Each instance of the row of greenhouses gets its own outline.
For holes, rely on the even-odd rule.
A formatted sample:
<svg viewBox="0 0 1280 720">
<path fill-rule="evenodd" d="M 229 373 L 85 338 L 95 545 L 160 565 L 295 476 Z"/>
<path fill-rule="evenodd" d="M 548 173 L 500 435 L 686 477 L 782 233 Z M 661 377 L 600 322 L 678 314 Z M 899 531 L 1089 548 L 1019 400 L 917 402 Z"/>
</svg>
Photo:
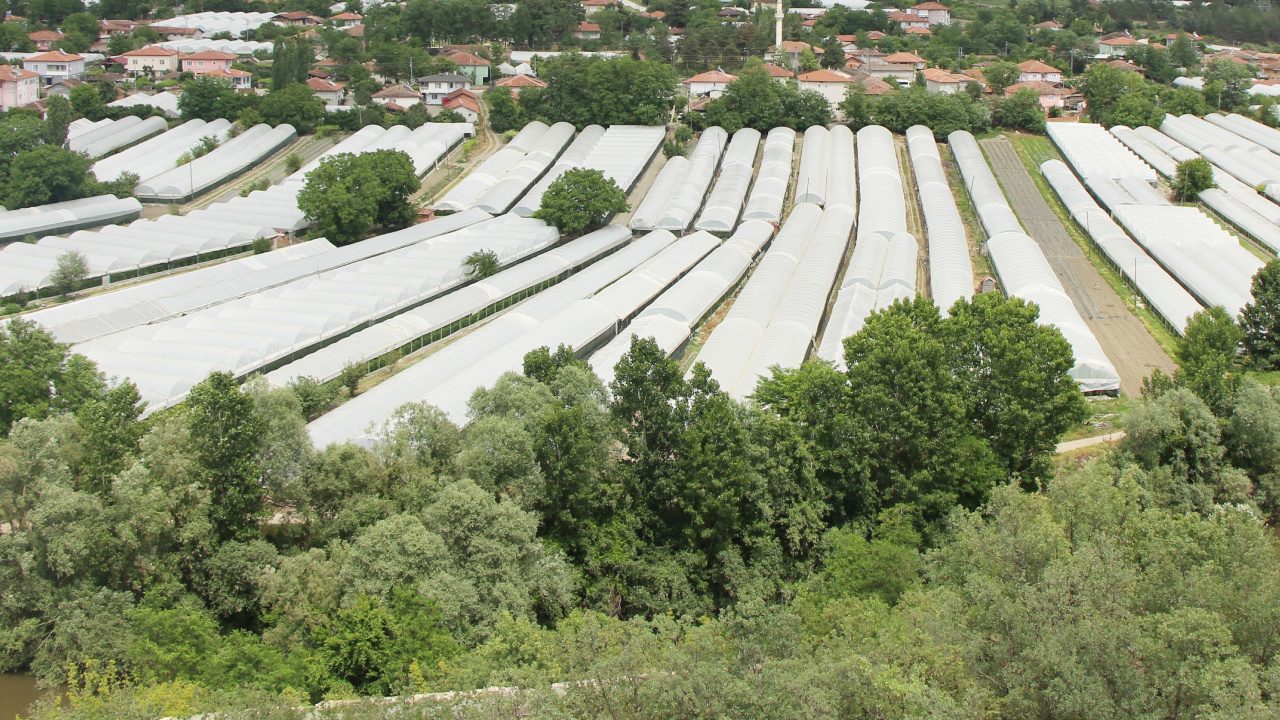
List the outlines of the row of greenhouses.
<svg viewBox="0 0 1280 720">
<path fill-rule="evenodd" d="M 974 292 L 974 279 L 967 235 L 955 198 L 950 188 L 934 136 L 929 128 L 919 125 L 908 128 L 906 139 L 926 228 L 931 297 L 944 315 L 960 299 L 970 299 Z"/>
<path fill-rule="evenodd" d="M 67 146 L 70 150 L 84 154 L 91 158 L 100 158 L 122 149 L 136 144 L 155 135 L 165 132 L 168 126 L 165 119 L 155 116 L 144 118 L 133 116 L 127 116 L 117 120 L 105 119 L 94 124 L 81 118 L 68 126 Z M 76 127 L 75 123 L 87 123 Z"/>
<path fill-rule="evenodd" d="M 575 137 L 574 126 L 563 122 L 549 126 L 537 120 L 525 126 L 514 138 L 475 168 L 453 187 L 434 206 L 439 211 L 459 211 L 477 206 L 493 215 L 506 212 L 532 184 L 546 172 Z"/>
<path fill-rule="evenodd" d="M 195 118 L 123 151 L 98 161 L 90 168 L 100 182 L 114 181 L 127 172 L 139 176 L 140 182 L 145 182 L 166 171 L 176 168 L 180 158 L 191 153 L 202 144 L 223 144 L 230 134 L 232 123 L 224 118 L 210 122 Z"/>
<path fill-rule="evenodd" d="M 434 235 L 429 222 L 399 231 L 404 237 L 420 239 L 399 249 L 269 289 L 237 297 L 188 314 L 102 336 L 75 346 L 77 351 L 96 361 L 105 374 L 131 378 L 152 409 L 180 401 L 189 389 L 212 371 L 228 371 L 239 377 L 285 364 L 380 320 L 404 312 L 469 281 L 465 259 L 479 248 L 493 252 L 504 266 L 555 245 L 560 233 L 542 222 L 508 215 L 486 220 L 443 235 Z"/>
<path fill-rule="evenodd" d="M 774 225 L 758 220 L 748 220 L 738 225 L 734 233 L 642 311 L 610 342 L 591 356 L 589 362 L 595 373 L 607 384 L 613 380 L 616 365 L 623 355 L 629 351 L 633 338 L 652 338 L 667 356 L 671 356 L 685 348 L 693 332 L 728 296 L 747 273 L 758 254 L 774 235 Z"/>
<path fill-rule="evenodd" d="M 662 126 L 614 125 L 606 129 L 592 124 L 582 130 L 549 171 L 513 205 L 510 211 L 527 218 L 541 207 L 542 198 L 549 186 L 568 169 L 585 168 L 598 170 L 625 192 L 630 192 L 653 158 L 665 138 L 666 128 Z"/>
<path fill-rule="evenodd" d="M 718 169 L 728 141 L 728 135 L 721 127 L 712 127 L 704 131 L 687 159 L 679 156 L 671 158 L 659 173 L 657 180 L 635 210 L 628 224 L 633 231 L 645 232 L 655 229 L 664 229 L 680 233 L 689 227 L 707 195 Z M 757 145 L 759 141 L 759 131 L 750 130 Z M 752 147 L 749 163 L 754 163 L 754 147 Z M 740 154 L 747 150 L 741 142 L 738 148 Z M 741 136 L 748 141 L 752 138 L 750 134 Z"/>
<path fill-rule="evenodd" d="M 821 321 L 844 254 L 851 239 L 855 218 L 854 209 L 847 205 L 834 205 L 825 210 L 812 203 L 800 203 L 794 207 L 756 269 L 750 276 L 723 320 L 714 329 L 696 359 L 705 364 L 722 388 L 734 398 L 744 398 L 752 394 L 759 379 L 775 364 L 785 368 L 798 367 L 813 350 Z"/>
<path fill-rule="evenodd" d="M 986 244 L 992 265 L 1006 294 L 1036 303 L 1040 308 L 1039 323 L 1056 327 L 1072 347 L 1075 363 L 1070 373 L 1084 392 L 1117 393 L 1120 385 L 1119 375 L 1063 287 L 1037 242 L 1025 233 L 1003 194 L 975 138 L 966 131 L 955 131 L 948 136 L 949 144 L 981 223 L 990 236 Z"/>
<path fill-rule="evenodd" d="M 130 285 L 110 292 L 96 294 L 36 311 L 28 315 L 47 329 L 61 342 L 77 343 L 142 325 L 184 315 L 225 302 L 349 265 L 463 228 L 489 218 L 485 213 L 470 210 L 420 225 L 414 233 L 389 233 L 337 248 L 323 238 L 290 245 L 267 252 Z"/>
<path fill-rule="evenodd" d="M 907 232 L 906 201 L 893 136 L 882 126 L 867 126 L 858 131 L 858 153 L 857 172 L 862 194 L 858 215 L 857 240 L 831 311 L 817 354 L 820 358 L 844 368 L 843 340 L 859 331 L 872 311 L 889 307 L 895 300 L 915 297 L 916 291 L 917 240 Z M 828 209 L 834 208 L 828 192 Z"/>
<path fill-rule="evenodd" d="M 606 288 L 630 289 L 618 283 L 632 273 L 664 273 L 678 278 L 680 264 L 689 267 L 718 240 L 706 233 L 692 235 L 681 243 L 668 231 L 652 231 L 528 299 L 450 343 L 309 424 L 309 434 L 316 447 L 349 441 L 366 444 L 377 438 L 378 429 L 392 421 L 396 411 L 403 403 L 425 401 L 443 409 L 455 422 L 466 423 L 466 404 L 476 388 L 492 385 L 505 370 L 519 371 L 525 353 L 540 346 L 557 347 L 596 333 L 601 323 L 614 326 L 628 315 L 624 302 L 623 317 L 614 317 L 598 303 L 577 304 L 594 298 Z M 611 225 L 594 232 L 627 241 L 631 231 L 620 225 Z M 652 293 L 653 280 L 647 277 L 643 285 Z"/>
<path fill-rule="evenodd" d="M 187 202 L 242 174 L 295 141 L 298 134 L 291 124 L 283 124 L 273 127 L 264 123 L 249 128 L 209 152 L 182 165 L 156 175 L 137 185 L 134 192 L 139 199 L 150 202 Z"/>
</svg>

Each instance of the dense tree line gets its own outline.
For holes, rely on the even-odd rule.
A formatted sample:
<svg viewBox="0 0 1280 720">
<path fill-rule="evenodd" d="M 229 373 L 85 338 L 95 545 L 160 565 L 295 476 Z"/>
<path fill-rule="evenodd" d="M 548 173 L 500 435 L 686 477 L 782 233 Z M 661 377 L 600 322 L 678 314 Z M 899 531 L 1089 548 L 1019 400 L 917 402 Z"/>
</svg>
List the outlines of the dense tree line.
<svg viewBox="0 0 1280 720">
<path fill-rule="evenodd" d="M 1274 339 L 1278 264 L 1264 274 L 1245 330 L 1209 311 L 1193 321 L 1179 349 L 1177 375 L 1152 377 L 1118 450 L 1081 469 L 1054 468 L 1053 445 L 1088 413 L 1072 378 L 1070 347 L 1056 330 L 1036 324 L 1036 307 L 990 294 L 957 303 L 944 319 L 928 299 L 898 302 L 845 342 L 845 372 L 817 362 L 764 378 L 749 403 L 729 400 L 700 364 L 687 375 L 649 340 L 635 340 L 607 388 L 567 348 L 530 352 L 522 369 L 472 396 L 469 426 L 460 430 L 430 406 L 405 405 L 371 445 L 311 449 L 305 430 L 307 386 L 278 389 L 212 374 L 180 406 L 143 418 L 136 389 L 111 382 L 32 325 L 17 320 L 0 335 L 0 385 L 5 388 L 0 453 L 0 619 L 5 665 L 71 683 L 79 698 L 69 711 L 47 706 L 45 716 L 98 717 L 188 713 L 246 705 L 294 706 L 315 699 L 504 685 L 531 688 L 518 702 L 589 718 L 623 706 L 636 718 L 704 711 L 743 717 L 786 717 L 779 707 L 826 716 L 912 717 L 916 711 L 1146 717 L 1179 703 L 1188 718 L 1272 711 L 1277 546 L 1263 522 L 1280 509 L 1280 400 L 1246 375 L 1237 348 L 1249 336 Z M 541 694 L 547 682 L 600 679 L 558 694 Z"/>
</svg>

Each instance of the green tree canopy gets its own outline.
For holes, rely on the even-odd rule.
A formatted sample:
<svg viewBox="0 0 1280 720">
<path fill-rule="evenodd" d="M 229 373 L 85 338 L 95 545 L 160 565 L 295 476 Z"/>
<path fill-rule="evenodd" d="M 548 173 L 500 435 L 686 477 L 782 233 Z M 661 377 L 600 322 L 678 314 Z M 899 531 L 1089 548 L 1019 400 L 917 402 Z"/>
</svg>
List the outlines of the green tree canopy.
<svg viewBox="0 0 1280 720">
<path fill-rule="evenodd" d="M 550 185 L 543 196 L 540 208 L 534 213 L 535 217 L 556 226 L 562 233 L 574 235 L 600 227 L 609 216 L 629 210 L 626 193 L 616 185 L 611 178 L 607 178 L 598 170 L 587 168 L 575 168 L 566 171 Z"/>
<path fill-rule="evenodd" d="M 1280 369 L 1280 261 L 1272 260 L 1254 275 L 1251 291 L 1252 301 L 1245 306 L 1241 313 L 1240 326 L 1243 333 L 1242 344 L 1252 364 L 1260 370 L 1271 370 Z"/>
<path fill-rule="evenodd" d="M 404 153 L 392 150 L 380 150 L 358 155 L 342 154 L 326 157 L 319 167 L 307 174 L 306 183 L 298 198 L 299 206 L 313 222 L 317 233 L 338 244 L 346 244 L 360 240 L 377 224 L 392 230 L 412 223 L 414 211 L 407 200 L 421 186 L 411 161 Z"/>
</svg>

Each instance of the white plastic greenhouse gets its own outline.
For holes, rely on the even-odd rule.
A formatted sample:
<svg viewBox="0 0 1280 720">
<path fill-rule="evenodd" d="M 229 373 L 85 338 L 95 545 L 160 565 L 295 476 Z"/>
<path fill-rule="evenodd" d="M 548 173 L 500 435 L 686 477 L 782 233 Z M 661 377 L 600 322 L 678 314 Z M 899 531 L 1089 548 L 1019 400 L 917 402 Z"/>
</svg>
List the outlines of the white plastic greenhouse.
<svg viewBox="0 0 1280 720">
<path fill-rule="evenodd" d="M 167 129 L 167 123 L 164 118 L 152 116 L 144 119 L 133 116 L 127 116 L 121 119 L 96 128 L 91 131 L 69 138 L 67 148 L 86 155 L 91 158 L 99 158 L 163 132 Z"/>
<path fill-rule="evenodd" d="M 694 227 L 698 230 L 725 233 L 732 232 L 736 226 L 754 175 L 754 168 L 761 137 L 759 131 L 749 128 L 744 128 L 735 133 L 722 160 L 720 174 Z"/>
<path fill-rule="evenodd" d="M 667 160 L 642 200 L 635 209 L 628 223 L 629 229 L 639 232 L 647 232 L 653 230 L 664 213 L 672 197 L 688 169 L 689 163 L 688 159 L 682 156 L 676 156 Z"/>
<path fill-rule="evenodd" d="M 1151 309 L 1177 332 L 1182 335 L 1189 317 L 1202 309 L 1202 305 L 1136 243 L 1128 235 L 1093 199 L 1064 163 L 1052 159 L 1041 165 L 1041 171 L 1075 221 L 1082 227 L 1110 262 L 1141 294 Z"/>
<path fill-rule="evenodd" d="M 574 138 L 575 130 L 571 123 L 561 122 L 553 125 L 531 146 L 524 156 L 501 176 L 477 201 L 476 207 L 492 214 L 505 213 L 549 168 Z"/>
<path fill-rule="evenodd" d="M 210 152 L 180 167 L 164 172 L 137 186 L 136 194 L 139 199 L 158 202 L 179 202 L 192 199 L 242 173 L 293 142 L 298 135 L 291 125 L 283 124 L 274 128 L 264 123 L 248 129 Z"/>
<path fill-rule="evenodd" d="M 833 206 L 824 212 L 814 204 L 802 203 L 795 206 L 769 249 L 722 321 L 715 329 L 696 359 L 706 364 L 712 376 L 731 397 L 743 398 L 752 394 L 759 379 L 775 365 L 785 368 L 799 367 L 812 349 L 843 254 L 848 246 L 854 223 L 854 210 L 846 205 Z"/>
<path fill-rule="evenodd" d="M 871 311 L 890 305 L 896 299 L 914 296 L 918 247 L 914 238 L 907 231 L 905 196 L 893 138 L 888 130 L 880 126 L 867 126 L 858 131 L 859 162 L 858 172 L 862 195 L 858 218 L 857 243 L 833 305 L 817 353 L 818 357 L 843 368 L 843 340 L 858 331 Z M 835 207 L 829 200 L 828 208 Z"/>
<path fill-rule="evenodd" d="M 454 382 L 454 376 L 539 326 L 576 301 L 589 297 L 652 258 L 676 240 L 670 232 L 656 231 L 646 235 L 509 310 L 309 424 L 308 431 L 316 447 L 349 441 L 367 444 L 376 437 L 380 426 L 389 420 L 402 404 L 423 400 L 436 386 Z M 619 225 L 611 225 L 595 232 L 618 238 L 629 238 L 629 230 Z"/>
<path fill-rule="evenodd" d="M 857 207 L 858 194 L 853 131 L 847 125 L 835 125 L 830 129 L 828 137 L 829 153 L 825 205 L 846 205 L 853 209 Z"/>
<path fill-rule="evenodd" d="M 703 204 L 715 176 L 729 136 L 722 128 L 712 127 L 704 131 L 694 149 L 690 154 L 688 167 L 656 224 L 657 228 L 679 233 L 687 229 L 692 223 L 694 217 Z"/>
<path fill-rule="evenodd" d="M 955 200 L 946 177 L 937 145 L 931 129 L 918 125 L 907 129 L 906 138 L 926 227 L 929 258 L 930 289 L 932 298 L 944 316 L 959 298 L 971 299 L 974 291 L 974 278 L 966 231 Z"/>
<path fill-rule="evenodd" d="M 583 167 L 594 146 L 599 143 L 606 131 L 601 125 L 589 125 L 581 131 L 548 172 L 517 202 L 511 211 L 522 216 L 530 216 L 540 208 L 541 198 L 550 184 L 567 170 Z"/>
<path fill-rule="evenodd" d="M 1048 135 L 1065 157 L 1083 178 L 1098 176 L 1115 180 L 1127 176 L 1138 178 L 1153 185 L 1158 181 L 1155 171 L 1119 141 L 1101 125 L 1093 123 L 1048 123 L 1046 127 Z"/>
<path fill-rule="evenodd" d="M 248 56 L 260 51 L 271 53 L 274 48 L 272 42 L 238 40 L 232 39 L 219 39 L 202 38 L 169 41 L 158 43 L 159 46 L 176 50 L 185 54 L 207 51 L 225 52 L 244 56 Z"/>
<path fill-rule="evenodd" d="M 336 248 L 325 239 L 312 240 L 264 253 L 94 295 L 41 310 L 30 315 L 62 342 L 80 342 L 136 326 L 178 316 L 367 259 L 489 219 L 486 213 L 471 211 L 436 219 L 415 227 L 415 233 L 390 233 Z"/>
<path fill-rule="evenodd" d="M 198 145 L 205 137 L 212 137 L 220 144 L 227 138 L 232 124 L 223 118 L 210 122 L 197 119 L 189 121 L 161 134 L 97 162 L 91 168 L 96 178 L 103 183 L 118 179 L 125 172 L 135 173 L 143 181 L 176 167 L 179 157 Z"/>
<path fill-rule="evenodd" d="M 154 22 L 157 27 L 177 27 L 200 29 L 207 37 L 227 31 L 233 37 L 238 36 L 245 30 L 255 29 L 272 20 L 277 15 L 273 12 L 246 12 L 208 11 L 175 16 Z"/>
<path fill-rule="evenodd" d="M 176 118 L 180 116 L 180 110 L 178 106 L 178 96 L 167 91 L 153 94 L 137 93 L 108 103 L 108 107 L 124 107 L 147 106 L 162 110 L 168 118 Z"/>
<path fill-rule="evenodd" d="M 827 177 L 830 158 L 830 131 L 822 126 L 816 125 L 808 128 L 804 134 L 796 184 L 795 202 L 798 204 L 808 202 L 821 205 L 825 202 Z"/>
<path fill-rule="evenodd" d="M 1175 174 L 1177 162 L 1165 151 L 1131 128 L 1121 125 L 1117 125 L 1110 128 L 1110 132 L 1121 142 L 1161 175 L 1171 177 Z"/>
<path fill-rule="evenodd" d="M 1113 209 L 1115 219 L 1164 267 L 1205 306 L 1221 305 L 1234 315 L 1249 301 L 1252 277 L 1264 263 L 1240 245 L 1237 239 L 1197 208 L 1125 205 Z"/>
<path fill-rule="evenodd" d="M 558 240 L 558 231 L 536 220 L 501 216 L 361 261 L 157 323 L 136 327 L 76 345 L 77 351 L 96 361 L 104 373 L 131 378 L 152 410 L 180 401 L 191 387 L 211 371 L 229 371 L 239 377 L 291 361 L 378 320 L 409 310 L 464 283 L 463 258 L 478 249 L 492 250 L 504 265 L 544 249 Z M 219 348 L 221 359 L 188 358 L 186 353 L 199 344 Z M 415 226 L 399 232 L 408 237 L 419 237 L 431 231 Z M 158 368 L 171 357 L 186 361 L 167 371 Z M 233 363 L 225 360 L 226 354 L 238 359 Z"/>
<path fill-rule="evenodd" d="M 471 207 L 511 168 L 523 159 L 526 154 L 548 131 L 548 126 L 538 121 L 533 121 L 525 126 L 509 143 L 501 148 L 470 172 L 450 190 L 445 195 L 435 206 L 436 210 L 459 211 Z"/>
<path fill-rule="evenodd" d="M 652 338 L 667 355 L 671 356 L 685 346 L 693 331 L 727 296 L 747 272 L 756 256 L 773 235 L 774 227 L 765 221 L 744 221 L 724 244 L 713 251 L 684 276 L 649 305 L 615 338 L 591 356 L 590 363 L 597 376 L 607 385 L 612 382 L 616 364 L 630 348 L 633 337 Z"/>
<path fill-rule="evenodd" d="M 542 196 L 553 181 L 571 167 L 581 167 L 599 170 L 625 192 L 630 192 L 662 143 L 666 129 L 662 126 L 613 125 L 601 133 L 597 130 L 597 140 L 587 145 L 588 149 L 581 163 L 569 164 L 565 161 L 577 144 L 576 140 L 561 157 L 559 162 L 517 202 L 511 211 L 526 217 L 537 211 L 541 205 Z M 589 126 L 578 135 L 580 140 L 599 126 Z"/>
<path fill-rule="evenodd" d="M 538 292 L 624 245 L 630 240 L 625 233 L 590 233 L 589 234 L 512 266 L 498 273 L 346 337 L 267 374 L 268 381 L 275 386 L 285 386 L 305 376 L 324 383 L 338 377 L 349 364 L 356 364 L 370 370 L 374 361 L 394 351 L 412 352 Z"/>
<path fill-rule="evenodd" d="M 955 131 L 948 136 L 948 142 L 973 204 L 985 231 L 989 237 L 1008 232 L 1023 232 L 1021 225 L 1009 206 L 1006 199 L 972 134 L 965 131 Z"/>
<path fill-rule="evenodd" d="M 88 198 L 0 212 L 0 242 L 24 238 L 32 235 L 39 236 L 123 221 L 138 217 L 141 211 L 141 204 L 134 198 L 119 199 L 112 195 L 101 195 Z"/>
<path fill-rule="evenodd" d="M 1084 392 L 1102 392 L 1115 393 L 1119 391 L 1120 379 L 1113 365 L 1065 292 L 1036 241 L 1022 232 L 1008 232 L 989 239 L 987 244 L 993 266 L 1006 293 L 1037 304 L 1040 310 L 1038 323 L 1056 327 L 1072 347 L 1075 365 L 1070 373 Z"/>
<path fill-rule="evenodd" d="M 955 131 L 948 136 L 948 141 L 984 227 L 991 234 L 987 246 L 993 267 L 1007 295 L 1037 303 L 1040 308 L 1039 324 L 1057 326 L 1073 349 L 1075 364 L 1070 373 L 1084 392 L 1118 392 L 1120 383 L 1118 373 L 1066 293 L 1037 243 L 1025 234 L 1009 206 L 975 140 L 968 131 Z"/>
<path fill-rule="evenodd" d="M 765 139 L 760 167 L 743 213 L 743 219 L 760 219 L 776 224 L 781 220 L 781 212 L 790 186 L 795 138 L 795 131 L 788 128 L 780 127 L 771 129 Z"/>
</svg>

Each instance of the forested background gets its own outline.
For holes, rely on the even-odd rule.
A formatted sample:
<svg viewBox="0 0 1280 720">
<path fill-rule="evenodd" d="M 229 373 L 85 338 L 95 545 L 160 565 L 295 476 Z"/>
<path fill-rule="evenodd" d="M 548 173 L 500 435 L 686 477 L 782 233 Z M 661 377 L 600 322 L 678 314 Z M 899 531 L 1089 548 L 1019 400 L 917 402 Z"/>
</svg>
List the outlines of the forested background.
<svg viewBox="0 0 1280 720">
<path fill-rule="evenodd" d="M 187 716 L 216 709 L 230 717 L 294 717 L 312 702 L 500 686 L 521 691 L 415 703 L 408 717 L 487 717 L 518 712 L 543 717 L 1273 717 L 1280 702 L 1278 550 L 1270 525 L 1280 508 L 1280 400 L 1250 375 L 1241 326 L 1224 313 L 1205 311 L 1187 331 L 1175 377 L 1154 376 L 1129 412 L 1125 441 L 1092 459 L 1054 458 L 1056 440 L 1090 414 L 1068 371 L 1071 351 L 1057 330 L 1035 324 L 1035 307 L 990 293 L 956 305 L 945 320 L 928 299 L 894 304 L 846 342 L 847 373 L 817 362 L 764 379 L 751 402 L 733 402 L 697 364 L 688 376 L 649 341 L 635 341 L 608 389 L 566 349 L 530 352 L 523 370 L 474 395 L 464 430 L 429 406 L 406 405 L 371 445 L 312 449 L 304 431 L 315 387 L 274 389 L 213 374 L 181 406 L 142 418 L 135 388 L 99 377 L 92 365 L 20 319 L 0 335 L 0 428 L 0 645 L 4 666 L 70 685 L 64 704 L 45 703 L 39 718 Z M 383 716 L 387 708 L 360 704 L 322 710 L 348 718 Z M 1275 297 L 1253 310 L 1274 326 Z"/>
</svg>

